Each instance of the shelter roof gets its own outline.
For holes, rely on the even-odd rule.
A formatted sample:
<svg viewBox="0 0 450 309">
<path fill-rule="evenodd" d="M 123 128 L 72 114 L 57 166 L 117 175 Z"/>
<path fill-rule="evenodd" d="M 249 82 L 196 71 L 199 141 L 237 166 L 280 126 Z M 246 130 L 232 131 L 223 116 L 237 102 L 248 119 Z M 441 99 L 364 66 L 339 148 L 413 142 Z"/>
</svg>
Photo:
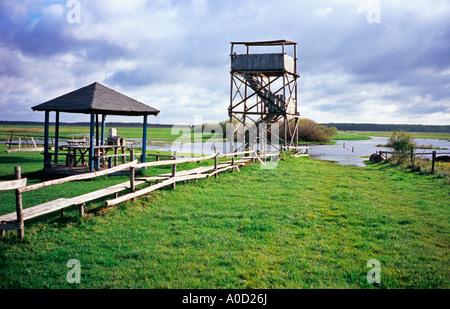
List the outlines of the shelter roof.
<svg viewBox="0 0 450 309">
<path fill-rule="evenodd" d="M 95 82 L 89 85 L 60 96 L 31 108 L 35 111 L 55 111 L 73 113 L 80 113 L 89 114 L 93 112 L 99 114 L 133 116 L 146 115 L 158 115 L 160 111 L 154 108 L 129 97 L 103 85 L 97 82 Z"/>
</svg>

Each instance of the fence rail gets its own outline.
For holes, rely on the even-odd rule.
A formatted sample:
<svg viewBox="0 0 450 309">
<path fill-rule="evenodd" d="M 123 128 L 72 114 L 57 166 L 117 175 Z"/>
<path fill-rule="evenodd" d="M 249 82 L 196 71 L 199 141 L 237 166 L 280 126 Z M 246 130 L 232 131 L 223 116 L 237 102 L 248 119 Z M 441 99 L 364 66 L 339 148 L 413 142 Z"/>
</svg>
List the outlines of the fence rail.
<svg viewBox="0 0 450 309">
<path fill-rule="evenodd" d="M 419 156 L 427 155 L 431 155 L 431 162 L 432 166 L 431 171 L 433 174 L 435 170 L 435 163 L 437 160 L 437 155 L 450 155 L 450 152 L 441 152 L 437 153 L 436 151 L 419 153 L 414 152 L 414 150 L 412 147 L 410 156 L 411 164 L 414 165 L 415 163 L 415 158 Z M 378 151 L 377 153 L 381 155 L 385 154 L 385 158 L 387 158 L 389 153 L 390 154 L 392 155 L 396 153 L 392 151 Z"/>
<path fill-rule="evenodd" d="M 218 177 L 219 173 L 229 170 L 234 170 L 250 162 L 254 163 L 256 159 L 265 164 L 256 151 L 250 151 L 222 154 L 216 152 L 210 156 L 190 158 L 177 158 L 176 152 L 169 160 L 156 161 L 139 163 L 136 159 L 129 163 L 122 164 L 106 170 L 71 176 L 26 186 L 27 178 L 21 178 L 20 166 L 15 168 L 16 180 L 4 182 L 0 182 L 0 190 L 16 190 L 16 212 L 0 216 L 0 231 L 4 237 L 6 230 L 18 230 L 18 235 L 21 240 L 24 236 L 24 221 L 46 214 L 58 211 L 62 211 L 69 206 L 79 206 L 80 215 L 84 216 L 84 207 L 86 203 L 114 194 L 115 198 L 106 201 L 106 206 L 114 205 L 149 193 L 163 187 L 171 185 L 175 189 L 175 184 L 180 181 L 195 180 L 212 177 Z M 22 196 L 25 193 L 51 186 L 57 185 L 74 181 L 84 180 L 112 174 L 123 170 L 129 170 L 130 179 L 126 182 L 71 198 L 60 198 L 23 209 Z M 161 175 L 157 177 L 135 178 L 135 169 L 161 166 L 172 165 L 172 172 L 168 175 Z M 185 163 L 206 161 L 207 160 L 214 160 L 214 165 L 209 167 L 200 167 L 190 170 L 177 172 L 177 165 Z M 231 162 L 218 163 L 218 158 L 227 158 L 232 157 Z M 150 183 L 149 187 L 136 190 L 136 186 L 146 183 Z M 128 189 L 132 192 L 118 197 L 118 193 Z M 129 156 L 134 159 L 134 150 L 132 149 Z"/>
</svg>

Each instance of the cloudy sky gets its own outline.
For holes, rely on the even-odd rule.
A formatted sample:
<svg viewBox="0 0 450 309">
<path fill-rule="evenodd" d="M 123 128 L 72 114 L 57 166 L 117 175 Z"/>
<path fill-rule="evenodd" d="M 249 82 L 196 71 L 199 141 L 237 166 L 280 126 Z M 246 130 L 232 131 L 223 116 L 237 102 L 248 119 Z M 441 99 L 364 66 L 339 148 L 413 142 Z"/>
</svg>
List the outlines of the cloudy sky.
<svg viewBox="0 0 450 309">
<path fill-rule="evenodd" d="M 201 118 L 202 122 L 213 122 L 227 119 L 230 88 L 230 42 L 287 39 L 298 43 L 299 69 L 299 104 L 301 115 L 319 122 L 352 122 L 430 124 L 450 124 L 450 2 L 446 0 L 423 1 L 347 0 L 302 1 L 298 0 L 68 0 L 60 1 L 38 0 L 0 0 L 0 120 L 43 121 L 43 112 L 32 112 L 31 107 L 96 81 L 160 110 L 160 116 L 148 120 L 152 123 L 194 123 L 194 117 Z M 61 122 L 89 121 L 85 115 L 61 114 Z M 107 120 L 130 122 L 141 120 L 127 117 L 119 117 Z"/>
</svg>

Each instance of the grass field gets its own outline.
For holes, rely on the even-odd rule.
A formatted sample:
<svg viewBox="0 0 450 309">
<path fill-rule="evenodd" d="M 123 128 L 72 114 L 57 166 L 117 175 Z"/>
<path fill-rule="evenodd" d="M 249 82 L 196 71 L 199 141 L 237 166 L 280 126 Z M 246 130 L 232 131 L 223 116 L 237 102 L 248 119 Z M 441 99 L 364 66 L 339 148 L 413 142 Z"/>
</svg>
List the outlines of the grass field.
<svg viewBox="0 0 450 309">
<path fill-rule="evenodd" d="M 197 136 L 192 135 L 188 137 L 189 133 L 186 128 L 182 129 L 178 127 L 171 128 L 159 127 L 150 127 L 148 130 L 148 138 L 153 140 L 172 141 L 174 140 L 185 141 L 190 138 L 192 142 Z M 16 126 L 4 125 L 0 125 L 0 141 L 5 141 L 11 136 L 11 132 L 15 131 L 15 136 L 24 139 L 24 136 L 43 139 L 44 134 L 44 130 L 43 126 L 37 125 Z M 381 136 L 390 137 L 393 132 L 345 131 L 339 131 L 331 140 L 357 140 L 370 139 L 370 136 Z M 60 125 L 60 138 L 70 138 L 85 135 L 87 138 L 89 135 L 89 127 L 74 126 Z M 117 135 L 127 138 L 142 138 L 142 127 L 125 127 L 117 127 Z M 417 133 L 412 132 L 411 135 L 415 138 L 450 139 L 450 133 Z M 202 136 L 202 141 L 208 140 L 212 141 L 213 134 L 205 133 Z M 54 127 L 50 126 L 50 137 L 54 136 Z M 106 129 L 106 137 L 110 128 L 107 124 Z M 300 142 L 300 144 L 311 144 L 311 142 Z M 223 140 L 220 138 L 214 140 Z M 315 143 L 319 145 L 324 143 Z"/>
<path fill-rule="evenodd" d="M 370 131 L 339 131 L 337 136 L 333 137 L 333 139 L 367 139 L 371 136 L 375 136 L 390 137 L 392 134 L 392 132 Z M 412 132 L 406 132 L 414 138 L 435 139 L 450 139 L 450 133 L 442 133 Z"/>
<path fill-rule="evenodd" d="M 13 130 L 15 132 L 15 136 L 20 136 L 23 138 L 24 135 L 35 137 L 43 138 L 44 134 L 44 127 L 38 125 L 16 126 L 12 126 L 0 125 L 0 141 L 10 137 Z M 158 127 L 154 128 L 148 128 L 148 138 L 153 139 L 167 139 L 172 140 L 182 136 L 183 132 L 175 129 L 162 127 L 163 128 Z M 87 138 L 89 135 L 89 127 L 77 126 L 68 126 L 60 125 L 60 138 L 69 138 L 85 135 Z M 117 127 L 117 135 L 127 138 L 142 138 L 142 127 Z M 50 125 L 49 133 L 51 137 L 54 136 L 54 127 Z M 108 125 L 105 130 L 107 138 L 110 127 Z"/>
<path fill-rule="evenodd" d="M 450 193 L 448 181 L 437 176 L 414 173 L 386 164 L 370 164 L 366 168 L 339 165 L 307 158 L 288 158 L 273 169 L 261 169 L 259 165 L 246 167 L 239 172 L 222 174 L 217 180 L 213 178 L 158 191 L 148 196 L 107 209 L 101 208 L 102 202 L 87 205 L 88 216 L 80 218 L 76 209 L 66 211 L 62 217 L 56 214 L 26 222 L 25 239 L 20 242 L 12 231 L 0 243 L 0 288 L 206 288 L 363 288 L 431 288 L 448 289 L 450 285 L 448 257 L 449 249 L 449 219 Z M 128 178 L 101 177 L 95 180 L 60 185 L 40 195 L 24 196 L 24 203 L 32 203 L 66 194 L 75 195 L 121 181 Z M 1 154 L 0 158 L 2 175 L 19 164 L 32 181 L 40 181 L 41 156 L 35 153 Z M 381 266 L 381 282 L 375 285 L 367 283 L 367 261 L 377 259 Z M 68 283 L 66 277 L 70 269 L 66 263 L 72 259 L 79 260 L 81 269 L 81 283 Z M 14 209 L 14 197 L 9 198 L 1 191 L 2 208 Z M 145 171 L 150 174 L 160 171 Z"/>
</svg>

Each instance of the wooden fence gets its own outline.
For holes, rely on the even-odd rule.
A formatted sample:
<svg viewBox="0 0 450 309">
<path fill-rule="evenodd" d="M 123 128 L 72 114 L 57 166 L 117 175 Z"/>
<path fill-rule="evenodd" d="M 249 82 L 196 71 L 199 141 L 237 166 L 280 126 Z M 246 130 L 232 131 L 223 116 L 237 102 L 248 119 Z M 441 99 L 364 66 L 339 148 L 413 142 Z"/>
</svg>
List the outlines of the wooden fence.
<svg viewBox="0 0 450 309">
<path fill-rule="evenodd" d="M 427 155 L 431 155 L 431 166 L 432 164 L 431 172 L 434 173 L 435 169 L 435 165 L 436 159 L 438 154 L 441 155 L 450 155 L 450 153 L 438 153 L 435 150 L 431 152 L 425 153 L 427 152 L 419 153 L 414 152 L 414 149 L 411 149 L 410 153 L 410 157 L 411 165 L 414 165 L 415 163 L 415 158 L 419 156 Z M 378 151 L 377 153 L 384 156 L 386 158 L 388 158 L 388 155 L 392 155 L 396 153 L 395 152 L 389 151 Z"/>
<path fill-rule="evenodd" d="M 40 147 L 37 147 L 36 142 L 35 142 L 33 137 L 28 138 L 25 134 L 23 135 L 27 146 L 29 147 L 27 148 L 22 148 L 23 141 L 21 137 L 17 137 L 17 142 L 18 148 L 12 148 L 13 144 L 15 144 L 14 139 L 14 132 L 11 132 L 11 136 L 6 142 L 9 146 L 9 148 L 5 151 L 9 153 L 13 152 L 34 151 L 43 151 L 44 148 Z"/>
<path fill-rule="evenodd" d="M 115 194 L 114 198 L 106 201 L 106 206 L 116 205 L 123 202 L 149 193 L 166 186 L 171 186 L 175 189 L 175 184 L 182 181 L 195 180 L 212 177 L 217 177 L 219 173 L 229 170 L 238 170 L 242 166 L 257 161 L 264 163 L 255 151 L 225 154 L 215 153 L 209 156 L 192 158 L 177 158 L 176 152 L 172 159 L 140 163 L 136 160 L 106 170 L 71 176 L 26 186 L 26 179 L 21 179 L 20 167 L 15 167 L 16 180 L 0 182 L 0 190 L 16 190 L 16 211 L 11 213 L 0 216 L 0 229 L 4 237 L 6 230 L 18 230 L 18 236 L 21 240 L 24 236 L 24 221 L 57 211 L 62 211 L 69 206 L 78 206 L 80 215 L 83 216 L 86 203 Z M 34 206 L 23 208 L 22 195 L 28 192 L 51 186 L 113 174 L 125 170 L 129 170 L 130 180 L 126 182 L 71 198 L 60 198 Z M 172 171 L 168 174 L 163 174 L 153 177 L 135 177 L 135 169 L 140 168 L 146 168 L 164 165 L 172 165 Z M 192 162 L 198 162 L 214 159 L 214 166 L 203 166 L 185 171 L 177 171 L 177 165 Z M 228 158 L 232 157 L 232 161 L 218 163 L 218 158 Z M 150 186 L 137 190 L 135 187 L 149 182 Z M 121 196 L 117 194 L 128 189 L 131 191 Z M 131 150 L 131 158 L 134 158 L 134 150 Z"/>
</svg>

